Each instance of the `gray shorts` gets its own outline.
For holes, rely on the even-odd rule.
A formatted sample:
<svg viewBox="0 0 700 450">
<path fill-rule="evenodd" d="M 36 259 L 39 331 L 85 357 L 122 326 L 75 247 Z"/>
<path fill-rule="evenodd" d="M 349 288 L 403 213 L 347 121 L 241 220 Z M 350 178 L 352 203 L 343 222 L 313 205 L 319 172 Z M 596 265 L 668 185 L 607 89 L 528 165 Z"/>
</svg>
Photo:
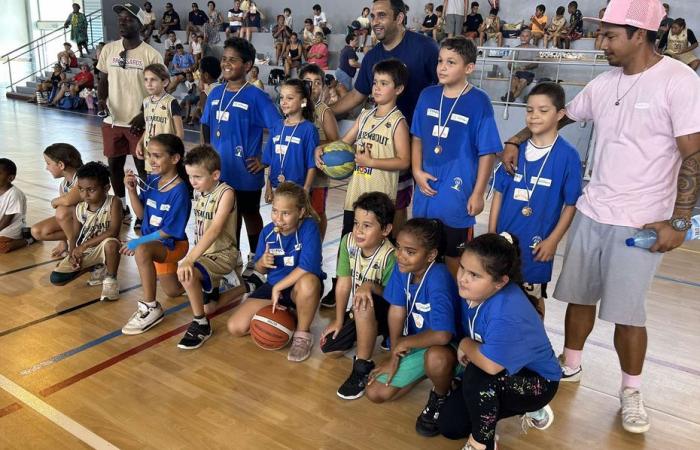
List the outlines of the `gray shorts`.
<svg viewBox="0 0 700 450">
<path fill-rule="evenodd" d="M 444 32 L 448 34 L 452 34 L 456 36 L 462 34 L 462 29 L 464 21 L 464 15 L 447 14 L 445 18 L 444 28 Z"/>
<path fill-rule="evenodd" d="M 625 246 L 625 240 L 633 236 L 638 229 L 630 227 L 618 226 L 598 223 L 578 211 L 569 230 L 562 269 L 553 297 L 564 302 L 583 305 L 595 305 L 600 299 L 599 318 L 617 324 L 635 326 L 644 326 L 646 319 L 645 298 L 663 255 L 659 253 L 652 253 L 644 249 Z"/>
</svg>

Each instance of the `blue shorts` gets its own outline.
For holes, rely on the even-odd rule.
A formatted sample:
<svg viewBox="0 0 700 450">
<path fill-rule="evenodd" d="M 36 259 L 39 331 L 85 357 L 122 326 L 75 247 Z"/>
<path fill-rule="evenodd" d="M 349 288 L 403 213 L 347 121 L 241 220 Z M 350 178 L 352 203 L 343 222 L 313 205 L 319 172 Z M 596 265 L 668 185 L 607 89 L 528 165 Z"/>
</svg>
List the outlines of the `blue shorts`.
<svg viewBox="0 0 700 450">
<path fill-rule="evenodd" d="M 242 27 L 240 26 L 229 26 L 228 29 L 230 32 L 235 33 L 239 31 Z"/>
<path fill-rule="evenodd" d="M 266 282 L 250 294 L 248 298 L 263 299 L 271 300 L 273 287 L 270 283 Z M 287 288 L 282 291 L 279 300 L 279 304 L 288 308 L 294 309 L 295 305 L 292 299 L 291 294 L 293 286 Z"/>
<path fill-rule="evenodd" d="M 339 68 L 335 70 L 335 77 L 338 82 L 345 86 L 348 90 L 348 91 L 352 90 L 352 86 L 353 78 L 348 74 L 341 69 Z"/>
</svg>

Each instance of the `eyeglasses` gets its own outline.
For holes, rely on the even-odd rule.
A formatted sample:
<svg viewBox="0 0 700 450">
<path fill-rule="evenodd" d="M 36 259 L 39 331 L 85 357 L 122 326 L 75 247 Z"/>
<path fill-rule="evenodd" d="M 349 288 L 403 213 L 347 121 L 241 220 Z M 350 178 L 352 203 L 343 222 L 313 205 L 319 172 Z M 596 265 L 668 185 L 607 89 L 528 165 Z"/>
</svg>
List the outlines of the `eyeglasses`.
<svg viewBox="0 0 700 450">
<path fill-rule="evenodd" d="M 125 70 L 127 61 L 126 57 L 127 55 L 127 50 L 125 49 L 119 53 L 119 59 L 118 66 Z"/>
</svg>

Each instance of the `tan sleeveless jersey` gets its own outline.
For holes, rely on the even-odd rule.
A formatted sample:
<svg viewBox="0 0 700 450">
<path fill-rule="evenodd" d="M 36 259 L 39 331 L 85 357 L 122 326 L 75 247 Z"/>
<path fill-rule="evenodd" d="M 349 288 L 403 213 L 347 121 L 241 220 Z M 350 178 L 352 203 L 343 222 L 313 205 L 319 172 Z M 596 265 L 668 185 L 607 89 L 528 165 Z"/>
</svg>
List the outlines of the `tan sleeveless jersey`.
<svg viewBox="0 0 700 450">
<path fill-rule="evenodd" d="M 144 137 L 143 145 L 146 170 L 150 173 L 151 169 L 148 158 L 148 145 L 152 137 L 161 134 L 177 134 L 173 120 L 172 109 L 172 104 L 173 100 L 177 101 L 172 95 L 165 93 L 161 99 L 155 101 L 151 101 L 151 96 L 146 97 L 143 101 L 144 118 L 145 122 Z"/>
<path fill-rule="evenodd" d="M 77 245 L 103 233 L 109 229 L 111 221 L 111 206 L 114 196 L 108 195 L 103 205 L 96 211 L 90 211 L 86 202 L 77 203 L 75 212 L 77 219 L 82 225 L 77 241 Z"/>
</svg>

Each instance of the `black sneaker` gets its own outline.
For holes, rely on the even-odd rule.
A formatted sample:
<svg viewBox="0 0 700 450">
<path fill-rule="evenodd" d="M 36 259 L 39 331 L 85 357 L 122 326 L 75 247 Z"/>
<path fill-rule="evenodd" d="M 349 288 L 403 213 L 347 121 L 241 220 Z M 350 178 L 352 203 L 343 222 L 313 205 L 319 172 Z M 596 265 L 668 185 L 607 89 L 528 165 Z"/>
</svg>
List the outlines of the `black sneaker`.
<svg viewBox="0 0 700 450">
<path fill-rule="evenodd" d="M 355 356 L 351 374 L 338 390 L 337 395 L 341 398 L 348 400 L 353 400 L 362 397 L 364 394 L 370 372 L 375 368 L 375 362 L 356 358 Z"/>
<path fill-rule="evenodd" d="M 384 351 L 389 352 L 391 349 L 390 340 L 389 336 L 385 336 L 381 342 L 380 345 L 380 349 Z"/>
<path fill-rule="evenodd" d="M 440 396 L 433 390 L 431 390 L 428 402 L 416 421 L 416 432 L 421 435 L 427 437 L 438 436 L 439 432 L 437 421 L 439 416 L 440 410 L 446 401 L 447 395 Z"/>
<path fill-rule="evenodd" d="M 203 295 L 203 304 L 206 305 L 213 302 L 218 302 L 218 301 L 220 297 L 220 293 L 218 289 L 212 289 L 212 291 L 210 292 L 202 291 Z"/>
<path fill-rule="evenodd" d="M 335 293 L 335 289 L 337 278 L 332 278 L 332 286 L 328 293 L 321 299 L 320 303 L 322 307 L 331 308 L 335 307 L 336 303 Z"/>
<path fill-rule="evenodd" d="M 140 230 L 142 226 L 142 219 L 138 218 L 136 218 L 134 225 L 134 230 Z"/>
<path fill-rule="evenodd" d="M 254 270 L 252 270 L 246 274 L 242 275 L 243 280 L 247 290 L 247 293 L 252 293 L 265 283 L 265 276 L 262 274 Z"/>
<path fill-rule="evenodd" d="M 188 328 L 180 342 L 178 343 L 177 347 L 183 349 L 196 349 L 202 346 L 205 341 L 212 335 L 212 332 L 210 324 L 202 325 L 193 320 L 193 321 Z"/>
</svg>

